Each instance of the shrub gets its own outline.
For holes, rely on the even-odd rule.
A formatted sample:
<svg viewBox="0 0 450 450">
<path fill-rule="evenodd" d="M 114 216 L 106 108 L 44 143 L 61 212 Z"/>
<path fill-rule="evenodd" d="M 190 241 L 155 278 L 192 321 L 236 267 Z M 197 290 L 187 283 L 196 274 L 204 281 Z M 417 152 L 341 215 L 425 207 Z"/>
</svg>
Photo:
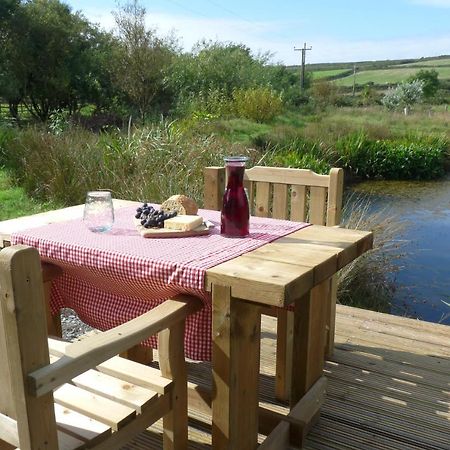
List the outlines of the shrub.
<svg viewBox="0 0 450 450">
<path fill-rule="evenodd" d="M 264 164 L 285 167 L 308 169 L 312 170 L 318 173 L 327 174 L 331 168 L 330 161 L 331 150 L 320 143 L 305 140 L 298 138 L 283 146 L 277 144 L 269 150 L 264 157 Z"/>
<path fill-rule="evenodd" d="M 369 139 L 366 134 L 361 132 L 351 134 L 338 140 L 336 144 L 336 150 L 339 157 L 339 165 L 362 177 L 368 178 L 403 179 L 432 179 L 444 175 L 449 143 L 445 140 L 438 138 L 428 138 L 413 136 L 407 138 L 391 140 L 377 140 Z"/>
<path fill-rule="evenodd" d="M 250 119 L 262 123 L 271 121 L 276 116 L 282 112 L 283 103 L 281 96 L 272 89 L 268 87 L 255 87 L 257 88 L 241 89 L 234 89 L 232 96 L 232 108 L 234 113 L 239 117 Z"/>
<path fill-rule="evenodd" d="M 313 84 L 312 91 L 312 95 L 315 103 L 320 109 L 324 110 L 327 106 L 334 105 L 336 102 L 338 97 L 337 86 L 329 81 L 324 80 L 320 80 Z"/>
<path fill-rule="evenodd" d="M 389 89 L 382 100 L 382 104 L 389 110 L 394 110 L 400 107 L 409 108 L 413 105 L 421 101 L 423 96 L 424 81 L 415 79 L 414 81 L 401 83 L 394 88 Z"/>
</svg>

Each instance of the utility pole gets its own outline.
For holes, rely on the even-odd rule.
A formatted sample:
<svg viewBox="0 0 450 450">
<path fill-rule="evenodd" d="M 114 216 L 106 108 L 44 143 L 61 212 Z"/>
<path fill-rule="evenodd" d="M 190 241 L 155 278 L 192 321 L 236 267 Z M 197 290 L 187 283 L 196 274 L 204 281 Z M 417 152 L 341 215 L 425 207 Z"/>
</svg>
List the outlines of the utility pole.
<svg viewBox="0 0 450 450">
<path fill-rule="evenodd" d="M 354 64 L 353 67 L 353 84 L 352 95 L 354 98 L 355 94 L 356 77 L 356 64 Z"/>
<path fill-rule="evenodd" d="M 312 50 L 312 46 L 308 47 L 307 49 L 306 44 L 305 42 L 303 48 L 298 48 L 294 47 L 294 51 L 301 51 L 302 53 L 301 73 L 301 77 L 300 80 L 301 84 L 301 88 L 302 92 L 304 90 L 305 80 L 305 65 L 306 55 L 306 51 L 311 50 Z"/>
</svg>

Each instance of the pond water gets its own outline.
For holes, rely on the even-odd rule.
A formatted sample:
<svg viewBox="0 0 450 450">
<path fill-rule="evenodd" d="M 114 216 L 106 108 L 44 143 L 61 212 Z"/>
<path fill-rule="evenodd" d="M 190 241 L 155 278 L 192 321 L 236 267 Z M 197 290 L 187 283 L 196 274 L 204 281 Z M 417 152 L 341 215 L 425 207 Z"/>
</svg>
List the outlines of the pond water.
<svg viewBox="0 0 450 450">
<path fill-rule="evenodd" d="M 425 182 L 373 181 L 361 183 L 352 187 L 350 191 L 367 196 L 370 200 L 370 212 L 381 214 L 400 225 L 400 230 L 395 237 L 400 244 L 396 252 L 396 257 L 393 262 L 397 269 L 395 273 L 397 288 L 394 294 L 394 310 L 407 315 L 429 321 L 450 324 L 450 177 L 443 180 Z"/>
</svg>

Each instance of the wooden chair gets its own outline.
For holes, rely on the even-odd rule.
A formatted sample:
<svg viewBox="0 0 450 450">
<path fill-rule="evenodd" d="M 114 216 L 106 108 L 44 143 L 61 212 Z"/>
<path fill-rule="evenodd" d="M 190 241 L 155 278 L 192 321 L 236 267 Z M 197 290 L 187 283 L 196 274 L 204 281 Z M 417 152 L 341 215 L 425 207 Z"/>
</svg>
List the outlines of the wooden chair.
<svg viewBox="0 0 450 450">
<path fill-rule="evenodd" d="M 75 448 L 117 449 L 138 433 L 163 416 L 163 449 L 187 449 L 187 385 L 183 346 L 184 325 L 186 316 L 202 307 L 199 300 L 185 296 L 170 299 L 147 313 L 110 331 L 89 336 L 82 340 L 71 344 L 60 340 L 47 339 L 46 314 L 43 304 L 43 284 L 39 255 L 36 249 L 20 245 L 6 248 L 0 252 L 0 394 L 0 449 L 19 447 L 23 450 Z M 114 355 L 159 332 L 160 371 Z"/>
<path fill-rule="evenodd" d="M 331 168 L 329 175 L 319 175 L 310 170 L 256 166 L 245 171 L 244 182 L 248 191 L 251 214 L 256 216 L 303 221 L 318 225 L 335 226 L 340 223 L 341 218 L 343 187 L 343 170 L 339 168 Z M 290 372 L 290 366 L 292 362 L 292 343 L 293 315 L 285 310 L 277 310 L 277 360 L 276 397 L 282 400 L 287 400 Z M 206 167 L 204 171 L 204 205 L 206 209 L 220 210 L 225 186 L 225 179 L 226 175 L 224 167 Z M 336 276 L 329 280 L 327 305 L 327 334 L 325 356 L 332 355 L 334 344 L 336 297 Z M 274 315 L 273 311 L 265 310 L 264 313 Z"/>
</svg>

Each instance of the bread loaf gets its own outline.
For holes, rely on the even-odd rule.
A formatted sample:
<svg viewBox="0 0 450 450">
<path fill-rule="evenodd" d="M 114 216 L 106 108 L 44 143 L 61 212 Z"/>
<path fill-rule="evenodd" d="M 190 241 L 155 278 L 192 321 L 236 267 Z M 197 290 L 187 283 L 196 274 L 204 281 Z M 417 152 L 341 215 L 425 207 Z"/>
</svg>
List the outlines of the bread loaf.
<svg viewBox="0 0 450 450">
<path fill-rule="evenodd" d="M 169 212 L 176 211 L 180 215 L 196 215 L 198 211 L 198 206 L 195 201 L 188 197 L 184 195 L 173 195 L 161 204 L 161 209 L 165 212 Z"/>
</svg>

